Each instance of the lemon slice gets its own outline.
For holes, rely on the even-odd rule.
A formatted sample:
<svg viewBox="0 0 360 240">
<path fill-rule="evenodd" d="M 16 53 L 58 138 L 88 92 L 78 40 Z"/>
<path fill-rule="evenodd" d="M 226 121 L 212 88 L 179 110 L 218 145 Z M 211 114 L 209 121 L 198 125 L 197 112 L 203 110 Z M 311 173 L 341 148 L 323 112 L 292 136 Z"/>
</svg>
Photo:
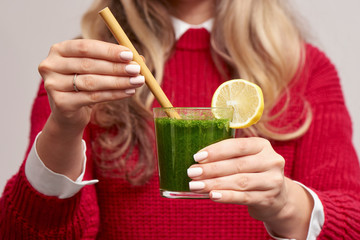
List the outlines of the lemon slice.
<svg viewBox="0 0 360 240">
<path fill-rule="evenodd" d="M 262 115 L 264 104 L 263 95 L 261 89 L 258 85 L 242 79 L 233 79 L 225 82 L 218 87 L 213 96 L 211 104 L 212 107 L 233 107 L 234 111 L 232 120 L 230 123 L 230 128 L 245 128 L 250 126 L 254 124 L 259 121 Z M 214 115 L 218 118 L 222 118 L 222 113 L 214 111 Z"/>
</svg>

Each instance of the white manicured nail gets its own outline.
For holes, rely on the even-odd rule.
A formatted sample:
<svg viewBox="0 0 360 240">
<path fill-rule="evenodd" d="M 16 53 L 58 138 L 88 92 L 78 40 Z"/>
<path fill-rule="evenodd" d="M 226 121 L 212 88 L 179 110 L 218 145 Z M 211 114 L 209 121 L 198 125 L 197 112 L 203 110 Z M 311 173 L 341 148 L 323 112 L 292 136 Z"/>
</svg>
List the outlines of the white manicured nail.
<svg viewBox="0 0 360 240">
<path fill-rule="evenodd" d="M 125 93 L 130 95 L 135 94 L 135 89 L 127 89 L 126 88 Z"/>
<path fill-rule="evenodd" d="M 205 188 L 205 183 L 200 181 L 191 181 L 193 182 L 189 182 L 189 189 L 192 190 L 201 190 Z"/>
<path fill-rule="evenodd" d="M 136 77 L 131 77 L 129 80 L 130 84 L 136 85 L 138 84 L 142 84 L 146 81 L 145 80 L 144 76 L 140 75 Z"/>
<path fill-rule="evenodd" d="M 211 192 L 210 196 L 211 194 L 211 199 L 218 200 L 222 198 L 222 194 L 218 192 Z"/>
<path fill-rule="evenodd" d="M 140 66 L 135 64 L 130 64 L 125 67 L 125 71 L 130 74 L 139 74 L 140 72 Z"/>
<path fill-rule="evenodd" d="M 203 169 L 199 167 L 195 167 L 187 169 L 187 174 L 190 178 L 194 177 L 198 177 L 199 176 L 203 173 Z"/>
<path fill-rule="evenodd" d="M 120 54 L 120 58 L 126 61 L 129 61 L 133 59 L 133 53 L 130 51 L 122 51 Z"/>
<path fill-rule="evenodd" d="M 199 152 L 193 155 L 194 160 L 197 162 L 201 161 L 207 158 L 208 156 L 208 152 L 204 151 L 200 152 Z"/>
</svg>

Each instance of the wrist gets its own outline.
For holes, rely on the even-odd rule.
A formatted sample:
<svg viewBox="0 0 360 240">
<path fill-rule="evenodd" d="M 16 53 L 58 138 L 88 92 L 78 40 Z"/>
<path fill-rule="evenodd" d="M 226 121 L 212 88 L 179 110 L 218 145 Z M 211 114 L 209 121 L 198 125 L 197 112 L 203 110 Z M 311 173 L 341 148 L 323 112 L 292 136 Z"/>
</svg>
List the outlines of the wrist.
<svg viewBox="0 0 360 240">
<path fill-rule="evenodd" d="M 313 200 L 310 194 L 303 188 L 288 178 L 285 178 L 286 198 L 287 199 L 284 205 L 278 212 L 268 219 L 265 220 L 264 223 L 267 228 L 269 232 L 278 237 L 300 239 L 306 239 L 307 234 L 311 217 L 311 213 L 313 208 Z"/>
<path fill-rule="evenodd" d="M 43 129 L 43 130 L 36 143 L 36 149 L 39 157 L 46 167 L 53 171 L 53 172 L 65 175 L 74 181 L 79 176 L 82 170 L 83 156 L 82 138 L 84 129 L 69 126 L 67 127 L 61 126 L 50 116 Z"/>
<path fill-rule="evenodd" d="M 43 132 L 45 131 L 50 134 L 52 135 L 61 136 L 61 139 L 65 139 L 67 138 L 71 139 L 77 137 L 83 138 L 82 137 L 83 133 L 87 123 L 75 122 L 71 122 L 63 121 L 59 120 L 56 116 L 56 114 L 51 113 L 44 127 Z"/>
</svg>

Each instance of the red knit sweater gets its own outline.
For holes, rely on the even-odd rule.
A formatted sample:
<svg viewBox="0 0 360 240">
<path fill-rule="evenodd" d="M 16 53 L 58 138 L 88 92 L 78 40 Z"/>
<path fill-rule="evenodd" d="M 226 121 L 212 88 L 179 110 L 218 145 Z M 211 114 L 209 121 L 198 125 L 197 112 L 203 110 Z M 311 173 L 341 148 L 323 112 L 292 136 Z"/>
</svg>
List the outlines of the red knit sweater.
<svg viewBox="0 0 360 240">
<path fill-rule="evenodd" d="M 159 187 L 157 173 L 145 186 L 135 187 L 120 178 L 110 178 L 97 175 L 91 160 L 89 159 L 85 179 L 100 179 L 99 184 L 84 187 L 79 193 L 68 199 L 61 199 L 45 196 L 35 191 L 24 176 L 24 163 L 17 174 L 8 181 L 0 202 L 0 236 L 5 239 L 157 239 L 269 239 L 262 223 L 249 217 L 246 207 L 242 206 L 215 203 L 210 200 L 179 200 L 162 198 L 159 194 Z M 291 88 L 292 100 L 289 111 L 283 119 L 290 121 L 297 119 L 302 109 L 298 104 L 303 97 L 311 104 L 313 112 L 313 122 L 307 133 L 301 138 L 286 142 L 272 142 L 274 149 L 286 159 L 285 175 L 300 182 L 313 189 L 319 196 L 324 206 L 325 223 L 318 239 L 360 239 L 360 172 L 359 163 L 351 142 L 352 128 L 348 112 L 345 106 L 337 73 L 334 67 L 323 53 L 311 46 L 307 46 L 307 56 L 305 69 L 298 84 Z M 203 30 L 190 30 L 183 35 L 176 45 L 176 51 L 167 63 L 163 88 L 172 103 L 176 106 L 209 106 L 212 95 L 219 84 L 223 81 L 212 62 L 209 50 L 209 32 Z M 42 128 L 50 112 L 46 93 L 42 84 L 33 107 L 29 148 L 36 135 Z M 84 137 L 88 146 L 87 157 L 91 159 L 91 136 L 97 132 L 96 128 L 88 127 Z"/>
</svg>

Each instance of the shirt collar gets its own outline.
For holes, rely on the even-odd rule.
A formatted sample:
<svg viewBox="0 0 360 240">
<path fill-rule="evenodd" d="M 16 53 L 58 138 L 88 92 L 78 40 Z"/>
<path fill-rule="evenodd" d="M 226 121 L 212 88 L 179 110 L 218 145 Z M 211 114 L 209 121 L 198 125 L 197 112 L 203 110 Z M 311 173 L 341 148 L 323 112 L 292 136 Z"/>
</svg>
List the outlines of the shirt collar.
<svg viewBox="0 0 360 240">
<path fill-rule="evenodd" d="M 213 18 L 210 19 L 202 23 L 197 25 L 193 25 L 185 22 L 179 19 L 172 16 L 171 18 L 175 33 L 175 37 L 177 41 L 187 30 L 188 30 L 192 28 L 193 29 L 205 28 L 208 32 L 211 32 L 214 20 Z"/>
</svg>

